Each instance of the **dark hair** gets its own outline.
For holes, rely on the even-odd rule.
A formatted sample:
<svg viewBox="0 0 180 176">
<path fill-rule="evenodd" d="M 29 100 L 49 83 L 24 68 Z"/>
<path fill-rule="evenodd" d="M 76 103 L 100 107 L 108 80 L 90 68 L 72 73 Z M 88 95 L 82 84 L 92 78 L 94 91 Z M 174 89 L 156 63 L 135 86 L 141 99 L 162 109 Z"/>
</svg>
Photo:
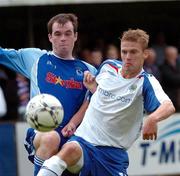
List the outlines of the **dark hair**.
<svg viewBox="0 0 180 176">
<path fill-rule="evenodd" d="M 52 25 L 56 22 L 63 25 L 68 22 L 70 21 L 70 23 L 71 21 L 74 28 L 74 33 L 78 32 L 77 31 L 78 25 L 78 19 L 76 15 L 71 13 L 66 13 L 68 14 L 63 13 L 61 14 L 59 14 L 51 18 L 47 24 L 48 33 L 51 34 L 52 34 Z"/>
</svg>

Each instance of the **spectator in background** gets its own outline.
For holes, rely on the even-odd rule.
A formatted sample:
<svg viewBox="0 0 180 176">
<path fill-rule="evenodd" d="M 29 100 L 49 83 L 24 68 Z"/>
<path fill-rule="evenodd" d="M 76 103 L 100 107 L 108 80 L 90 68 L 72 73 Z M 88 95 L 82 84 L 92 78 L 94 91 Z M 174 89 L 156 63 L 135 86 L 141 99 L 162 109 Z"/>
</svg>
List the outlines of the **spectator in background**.
<svg viewBox="0 0 180 176">
<path fill-rule="evenodd" d="M 14 121 L 18 120 L 18 116 L 17 109 L 18 103 L 19 103 L 17 95 L 17 86 L 16 79 L 15 75 L 16 75 L 14 71 L 11 71 L 11 70 L 7 68 L 2 65 L 1 64 L 0 71 L 0 85 L 3 91 L 3 92 L 5 99 L 7 110 L 6 114 L 2 117 L 1 116 L 1 120 Z"/>
<path fill-rule="evenodd" d="M 107 47 L 107 48 L 105 52 L 105 58 L 108 59 L 117 59 L 117 60 L 121 57 L 119 56 L 120 54 L 119 49 L 113 44 L 109 44 Z"/>
<path fill-rule="evenodd" d="M 91 52 L 89 48 L 84 48 L 80 53 L 80 58 L 83 58 L 84 60 L 89 62 L 91 59 L 90 60 L 91 56 Z"/>
<path fill-rule="evenodd" d="M 19 120 L 18 111 L 18 107 L 19 101 L 17 93 L 17 84 L 15 76 L 15 74 L 12 70 L 11 72 L 12 72 L 11 74 L 13 75 L 9 75 L 8 73 L 8 80 L 6 84 L 6 87 L 4 92 L 7 104 L 7 109 L 8 107 L 7 113 L 4 119 L 4 120 L 8 120 L 8 121 L 10 120 L 15 121 Z"/>
<path fill-rule="evenodd" d="M 180 104 L 178 104 L 180 97 L 180 93 L 179 95 L 180 89 L 180 60 L 178 57 L 178 51 L 176 47 L 172 46 L 167 46 L 165 49 L 165 63 L 159 68 L 161 68 L 162 80 L 162 85 L 165 91 L 173 102 L 175 106 L 178 111 L 180 110 Z"/>
<path fill-rule="evenodd" d="M 165 57 L 164 52 L 166 45 L 166 40 L 165 36 L 163 32 L 159 32 L 156 37 L 156 39 L 155 43 L 152 47 L 155 51 L 157 55 L 156 63 L 159 67 L 160 66 L 164 63 L 164 59 Z"/>
<path fill-rule="evenodd" d="M 4 116 L 5 115 L 7 111 L 7 107 L 6 102 L 2 88 L 0 86 L 0 118 Z"/>
<path fill-rule="evenodd" d="M 148 54 L 146 59 L 145 60 L 144 66 L 144 70 L 151 74 L 153 74 L 156 78 L 157 79 L 160 81 L 160 76 L 161 78 L 160 74 L 160 71 L 157 65 L 156 64 L 156 60 L 157 56 L 155 50 L 152 48 L 150 48 L 146 51 L 148 51 Z"/>
<path fill-rule="evenodd" d="M 98 49 L 96 48 L 92 50 L 91 53 L 91 64 L 97 68 L 99 67 L 103 60 L 103 54 L 101 49 Z"/>
<path fill-rule="evenodd" d="M 3 69 L 1 65 L 0 70 L 0 119 L 4 119 L 3 118 L 7 112 L 7 107 L 6 100 L 4 95 L 4 91 L 6 84 L 6 82 L 8 78 L 6 73 Z"/>
<path fill-rule="evenodd" d="M 89 57 L 84 58 L 87 59 L 85 61 L 89 63 L 95 67 L 98 68 L 101 63 L 102 63 L 103 59 L 103 55 L 102 50 L 98 48 L 95 48 L 91 50 L 89 54 L 90 54 Z"/>
<path fill-rule="evenodd" d="M 0 86 L 2 87 L 3 91 L 6 85 L 6 83 L 8 79 L 7 73 L 5 71 L 1 65 L 0 70 Z"/>
<path fill-rule="evenodd" d="M 29 91 L 30 93 L 29 86 L 29 82 L 26 77 L 25 77 L 22 75 L 18 73 L 16 74 L 17 88 L 17 92 L 19 100 L 18 113 L 20 119 L 23 120 L 24 120 L 24 117 L 26 106 L 30 98 Z"/>
</svg>

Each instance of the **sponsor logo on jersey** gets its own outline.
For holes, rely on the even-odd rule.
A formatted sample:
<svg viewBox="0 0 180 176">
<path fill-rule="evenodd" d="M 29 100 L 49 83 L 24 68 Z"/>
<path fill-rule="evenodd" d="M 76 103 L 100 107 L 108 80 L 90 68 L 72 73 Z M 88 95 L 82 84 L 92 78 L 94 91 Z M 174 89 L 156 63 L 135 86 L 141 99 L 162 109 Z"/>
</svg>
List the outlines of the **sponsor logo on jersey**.
<svg viewBox="0 0 180 176">
<path fill-rule="evenodd" d="M 50 72 L 48 72 L 46 76 L 46 81 L 53 84 L 62 86 L 63 87 L 73 89 L 83 89 L 83 87 L 82 82 L 75 81 L 74 78 L 68 79 L 70 80 L 65 80 L 61 79 L 61 78 L 60 76 L 56 76 L 56 75 Z"/>
<path fill-rule="evenodd" d="M 111 99 L 113 99 L 117 101 L 121 101 L 123 103 L 128 103 L 132 100 L 129 98 L 127 98 L 124 96 L 115 95 L 114 93 L 108 91 L 101 88 L 99 88 L 98 91 L 99 93 Z"/>
</svg>

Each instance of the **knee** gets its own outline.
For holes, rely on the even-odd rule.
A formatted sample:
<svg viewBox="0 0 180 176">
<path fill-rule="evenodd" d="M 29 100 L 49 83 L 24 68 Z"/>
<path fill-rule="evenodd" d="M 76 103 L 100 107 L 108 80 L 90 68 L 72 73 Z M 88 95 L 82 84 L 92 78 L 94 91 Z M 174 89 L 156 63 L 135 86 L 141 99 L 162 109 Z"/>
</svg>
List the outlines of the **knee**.
<svg viewBox="0 0 180 176">
<path fill-rule="evenodd" d="M 70 142 L 66 143 L 62 148 L 62 150 L 65 156 L 66 155 L 73 157 L 78 158 L 82 155 L 82 151 L 80 145 L 78 143 L 74 142 Z"/>
<path fill-rule="evenodd" d="M 59 147 L 60 142 L 60 138 L 57 132 L 56 131 L 52 131 L 52 132 L 45 133 L 41 136 L 40 140 L 40 144 L 39 142 L 40 146 L 38 147 L 42 148 L 46 148 L 48 151 L 49 152 L 51 153 L 52 151 L 52 153 L 57 152 L 57 151 Z"/>
</svg>

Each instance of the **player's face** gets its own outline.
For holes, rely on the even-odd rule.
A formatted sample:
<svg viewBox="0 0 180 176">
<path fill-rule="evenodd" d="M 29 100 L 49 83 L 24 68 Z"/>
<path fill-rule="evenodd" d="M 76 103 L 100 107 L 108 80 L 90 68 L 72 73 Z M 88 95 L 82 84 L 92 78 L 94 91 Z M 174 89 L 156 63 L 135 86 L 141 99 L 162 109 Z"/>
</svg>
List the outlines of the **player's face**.
<svg viewBox="0 0 180 176">
<path fill-rule="evenodd" d="M 145 59 L 147 53 L 146 52 L 143 48 L 141 44 L 137 42 L 126 41 L 122 41 L 121 44 L 121 58 L 123 62 L 123 72 L 124 70 L 127 74 L 136 75 L 140 72 L 142 68 L 144 63 L 144 59 Z"/>
<path fill-rule="evenodd" d="M 52 44 L 52 48 L 54 53 L 60 57 L 67 59 L 71 59 L 72 57 L 72 53 L 74 46 L 74 44 L 77 39 L 77 33 L 74 33 L 74 29 L 72 23 L 69 21 L 63 25 L 56 22 L 52 25 L 52 34 L 48 34 L 49 40 Z"/>
</svg>

